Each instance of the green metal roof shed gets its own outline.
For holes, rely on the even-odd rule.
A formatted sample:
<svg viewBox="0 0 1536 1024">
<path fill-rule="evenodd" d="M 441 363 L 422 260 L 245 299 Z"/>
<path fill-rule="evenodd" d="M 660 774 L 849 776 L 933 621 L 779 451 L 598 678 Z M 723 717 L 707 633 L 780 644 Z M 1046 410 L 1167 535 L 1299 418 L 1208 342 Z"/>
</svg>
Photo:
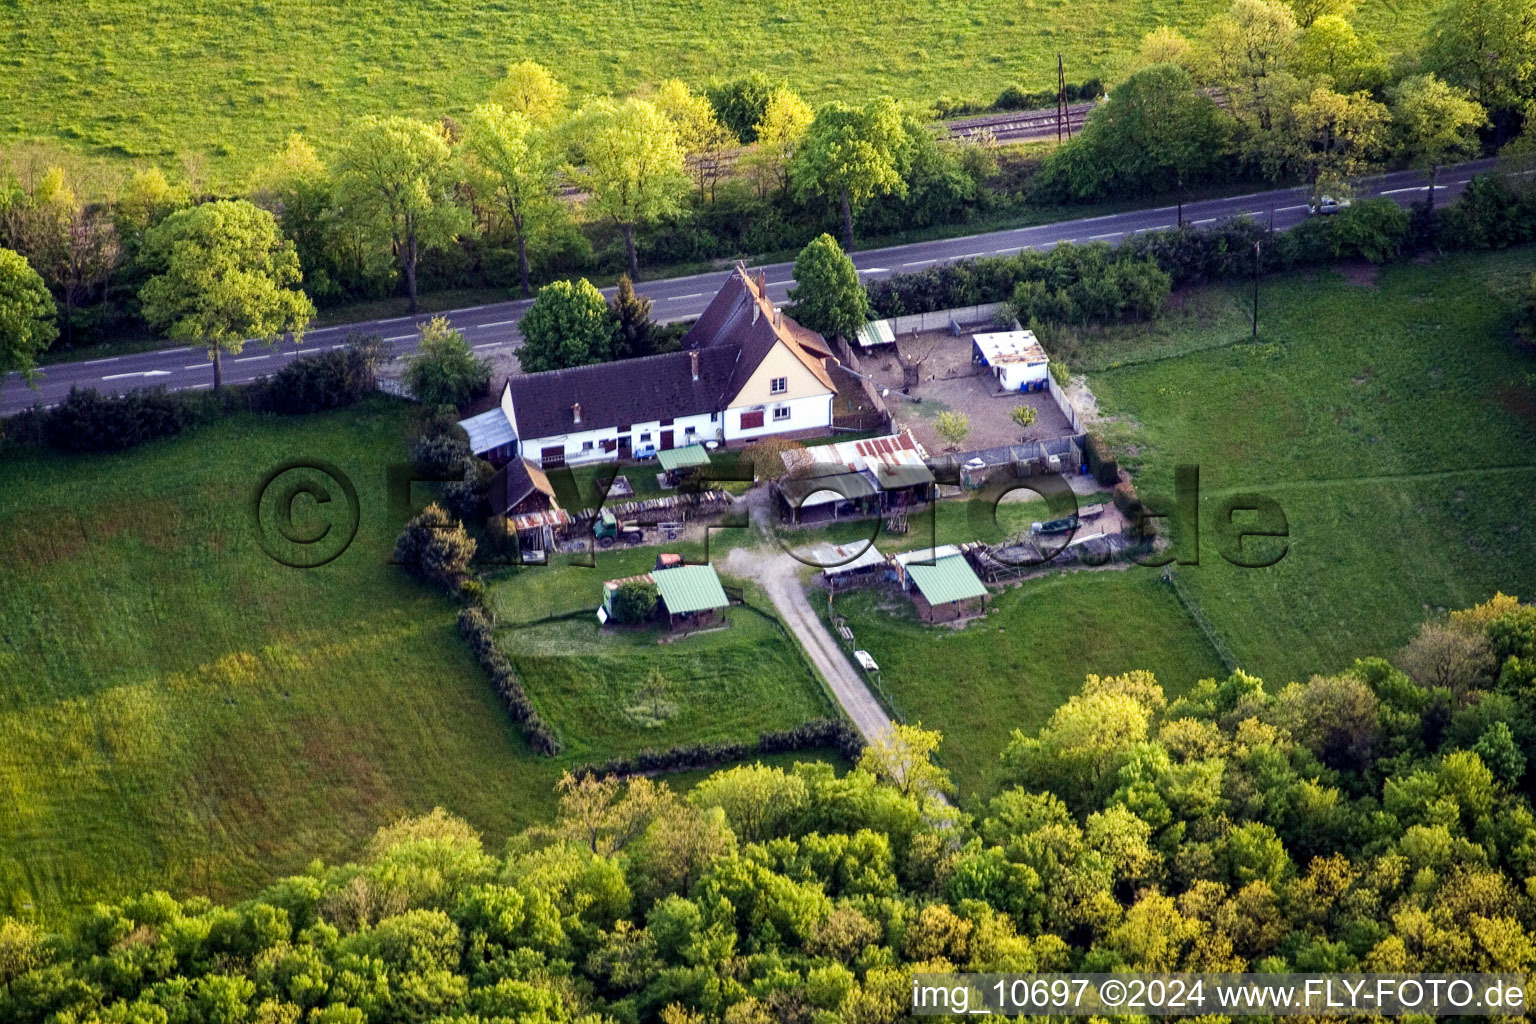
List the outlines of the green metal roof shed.
<svg viewBox="0 0 1536 1024">
<path fill-rule="evenodd" d="M 708 452 L 703 445 L 694 444 L 679 448 L 662 450 L 657 453 L 658 462 L 663 469 L 670 472 L 708 464 L 711 460 Z"/>
<path fill-rule="evenodd" d="M 988 592 L 963 555 L 955 554 L 940 558 L 932 565 L 910 563 L 904 568 L 930 606 L 936 606 L 978 597 L 985 597 Z"/>
<path fill-rule="evenodd" d="M 712 565 L 685 565 L 679 567 L 654 571 L 651 576 L 668 613 L 673 616 L 727 607 L 729 602 Z"/>
</svg>

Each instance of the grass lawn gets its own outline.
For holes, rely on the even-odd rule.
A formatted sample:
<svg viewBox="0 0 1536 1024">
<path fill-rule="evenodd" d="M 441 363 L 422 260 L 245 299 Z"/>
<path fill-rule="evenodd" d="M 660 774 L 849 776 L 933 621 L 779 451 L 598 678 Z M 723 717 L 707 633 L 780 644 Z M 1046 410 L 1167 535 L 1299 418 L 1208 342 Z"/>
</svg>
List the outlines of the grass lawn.
<svg viewBox="0 0 1536 1024">
<path fill-rule="evenodd" d="M 603 0 L 577 8 L 554 0 L 469 2 L 465 0 L 355 1 L 344 4 L 218 0 L 192 5 L 165 0 L 90 0 L 74 5 L 17 0 L 0 23 L 0 93 L 9 100 L 0 126 L 0 143 L 38 138 L 125 162 L 191 163 L 215 188 L 243 184 L 247 172 L 291 131 L 305 132 L 325 155 L 346 123 L 366 113 L 460 116 L 481 100 L 510 63 L 529 57 L 551 66 L 579 97 L 610 91 L 631 91 L 675 75 L 699 87 L 716 77 L 762 70 L 817 101 L 889 95 L 922 102 L 957 93 L 989 100 L 1010 82 L 1041 89 L 1055 83 L 1055 53 L 1063 51 L 1070 80 L 1113 75 L 1116 61 L 1147 31 L 1165 22 L 1192 32 L 1227 4 L 1222 0 L 1180 4 L 1156 0 L 1127 5 L 1098 0 L 1021 5 L 1003 0 L 970 0 L 940 9 L 906 0 L 882 4 L 777 0 L 749 7 L 721 1 Z M 1365 0 L 1357 21 L 1394 50 L 1417 44 L 1429 0 Z"/>
<path fill-rule="evenodd" d="M 995 596 L 987 616 L 960 629 L 926 625 L 917 620 L 910 601 L 881 590 L 854 590 L 836 597 L 836 612 L 846 616 L 859 644 L 878 660 L 885 686 L 908 721 L 941 731 L 945 738 L 938 755 L 965 795 L 988 795 L 998 783 L 999 756 L 1015 729 L 1034 733 L 1058 705 L 1080 690 L 1086 674 L 1114 674 L 1132 669 L 1151 669 L 1171 698 L 1203 677 L 1226 675 L 1212 650 L 1155 571 L 1134 566 L 1130 570 L 1062 573 L 1029 581 Z"/>
<path fill-rule="evenodd" d="M 1529 248 L 1488 255 L 1465 255 L 1386 268 L 1373 283 L 1322 271 L 1271 278 L 1261 286 L 1261 342 L 1247 345 L 1247 287 L 1202 289 L 1153 328 L 1119 330 L 1098 341 L 1091 357 L 1104 369 L 1088 374 L 1103 413 L 1119 420 L 1106 430 L 1135 467 L 1144 493 L 1167 489 L 1175 463 L 1197 464 L 1201 472 L 1201 563 L 1177 570 L 1242 665 L 1276 684 L 1347 666 L 1355 657 L 1391 653 L 1436 609 L 1467 606 L 1500 590 L 1529 598 L 1536 572 L 1536 534 L 1529 511 L 1536 488 L 1536 360 L 1512 347 L 1513 308 L 1536 267 L 1536 250 Z M 1290 551 L 1271 569 L 1237 569 L 1218 557 L 1211 525 L 1225 495 L 1256 490 L 1278 500 L 1291 525 Z"/>
<path fill-rule="evenodd" d="M 508 572 L 491 587 L 499 618 L 501 644 L 523 678 L 532 699 L 561 734 L 568 748 L 560 760 L 582 764 L 652 748 L 725 740 L 753 741 L 762 730 L 792 727 L 810 719 L 835 715 L 836 710 L 792 639 L 771 615 L 771 603 L 749 586 L 746 606 L 727 610 L 729 627 L 676 638 L 663 629 L 601 630 L 595 618 L 603 580 L 650 571 L 657 547 L 598 551 L 595 568 L 569 565 L 524 568 Z M 662 724 L 638 724 L 627 711 L 642 702 L 636 694 L 654 668 L 662 672 L 676 713 Z M 704 555 L 701 543 L 667 546 L 697 559 Z M 553 622 L 536 620 L 569 613 L 571 618 Z M 711 545 L 711 558 L 717 562 L 724 552 Z"/>
</svg>

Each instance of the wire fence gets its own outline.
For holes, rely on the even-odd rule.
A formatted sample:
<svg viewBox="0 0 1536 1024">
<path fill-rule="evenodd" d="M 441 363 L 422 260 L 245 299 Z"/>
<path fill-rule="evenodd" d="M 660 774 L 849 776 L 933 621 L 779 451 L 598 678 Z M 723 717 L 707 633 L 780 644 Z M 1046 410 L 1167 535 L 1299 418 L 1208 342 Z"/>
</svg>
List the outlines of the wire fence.
<svg viewBox="0 0 1536 1024">
<path fill-rule="evenodd" d="M 1176 598 L 1189 614 L 1229 673 L 1236 671 L 1238 664 L 1236 657 L 1219 635 L 1194 596 L 1188 590 L 1170 566 L 1165 573 L 1163 578 L 1169 585 Z"/>
</svg>

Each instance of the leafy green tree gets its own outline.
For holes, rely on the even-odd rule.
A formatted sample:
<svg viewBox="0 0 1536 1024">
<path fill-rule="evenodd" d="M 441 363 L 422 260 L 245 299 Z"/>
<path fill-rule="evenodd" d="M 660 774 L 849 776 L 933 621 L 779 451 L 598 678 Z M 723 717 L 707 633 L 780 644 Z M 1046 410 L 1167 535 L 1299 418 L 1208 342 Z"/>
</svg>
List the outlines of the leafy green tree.
<svg viewBox="0 0 1536 1024">
<path fill-rule="evenodd" d="M 1302 74 L 1310 77 L 1327 76 L 1332 87 L 1342 92 L 1376 89 L 1384 82 L 1389 72 L 1386 58 L 1375 41 L 1361 38 L 1350 23 L 1337 14 L 1327 14 L 1319 17 L 1304 29 L 1300 38 L 1295 68 Z"/>
<path fill-rule="evenodd" d="M 42 279 L 19 253 L 0 247 L 0 377 L 17 370 L 30 385 L 36 379 L 36 357 L 46 350 L 58 334 L 53 318 L 56 312 L 54 301 Z"/>
<path fill-rule="evenodd" d="M 803 778 L 777 767 L 758 763 L 738 766 L 713 775 L 690 792 L 688 800 L 701 810 L 716 807 L 723 810 L 730 827 L 740 841 L 746 843 L 766 841 L 778 834 L 803 809 L 809 798 L 808 788 Z"/>
<path fill-rule="evenodd" d="M 1027 439 L 1027 431 L 1038 420 L 1038 411 L 1034 406 L 1026 405 L 1020 405 L 1011 410 L 1010 417 L 1016 425 L 1024 431 Z"/>
<path fill-rule="evenodd" d="M 1318 87 L 1304 100 L 1294 105 L 1285 132 L 1288 136 L 1289 163 L 1303 172 L 1313 187 L 1314 196 L 1327 192 L 1336 196 L 1348 190 L 1348 181 L 1371 168 L 1387 146 L 1389 118 L 1387 109 L 1364 92 L 1343 95 L 1325 87 Z"/>
<path fill-rule="evenodd" d="M 629 276 L 620 275 L 610 312 L 614 327 L 612 347 L 612 359 L 634 358 L 654 354 L 658 351 L 659 333 L 651 315 L 652 305 L 650 300 L 637 296 Z"/>
<path fill-rule="evenodd" d="M 1486 110 L 1510 105 L 1530 95 L 1536 72 L 1536 14 L 1525 0 L 1445 0 L 1425 29 L 1424 67 L 1447 83 L 1467 89 Z"/>
<path fill-rule="evenodd" d="M 889 194 L 905 195 L 907 187 L 904 177 L 908 140 L 905 123 L 894 101 L 883 99 L 859 107 L 833 102 L 818 110 L 789 171 L 792 184 L 799 197 L 817 195 L 836 201 L 841 214 L 844 250 L 854 249 L 853 213 L 874 195 Z"/>
<path fill-rule="evenodd" d="M 634 230 L 676 212 L 689 186 L 684 163 L 684 152 L 673 123 L 650 101 L 632 98 L 619 102 L 606 97 L 586 104 L 578 118 L 583 164 L 568 171 L 590 195 L 591 210 L 614 221 L 624 239 L 628 271 L 632 280 L 640 278 Z"/>
<path fill-rule="evenodd" d="M 797 256 L 792 272 L 796 285 L 789 292 L 793 315 L 805 326 L 827 336 L 840 336 L 852 341 L 869 318 L 869 301 L 853 262 L 830 235 L 823 233 L 806 245 Z"/>
<path fill-rule="evenodd" d="M 944 410 L 935 417 L 934 426 L 935 430 L 951 450 L 956 449 L 965 442 L 970 432 L 970 418 L 964 413 L 952 410 Z"/>
<path fill-rule="evenodd" d="M 418 312 L 417 270 L 423 248 L 450 243 L 468 228 L 467 212 L 456 194 L 458 174 L 448 140 L 440 127 L 403 116 L 382 117 L 369 115 L 356 123 L 348 134 L 336 163 L 334 179 L 338 205 L 351 217 L 388 225 L 393 250 L 405 277 L 410 313 Z"/>
<path fill-rule="evenodd" d="M 1200 59 L 1193 43 L 1178 30 L 1169 26 L 1160 26 L 1142 37 L 1136 54 L 1129 64 L 1127 77 L 1142 69 L 1162 64 L 1170 64 L 1181 68 L 1193 75 L 1199 67 Z"/>
<path fill-rule="evenodd" d="M 119 194 L 115 205 L 117 228 L 131 258 L 136 255 L 146 233 L 172 213 L 187 206 L 191 202 L 190 189 L 184 184 L 172 184 L 158 167 L 153 166 L 134 171 Z"/>
<path fill-rule="evenodd" d="M 1298 38 L 1296 19 L 1290 8 L 1276 0 L 1236 0 L 1230 8 L 1207 25 L 1201 42 L 1207 61 L 1207 74 L 1211 81 L 1227 89 L 1230 110 L 1253 131 L 1269 131 L 1278 103 L 1284 103 L 1294 81 L 1288 70 L 1295 56 Z"/>
<path fill-rule="evenodd" d="M 1429 206 L 1433 208 L 1435 186 L 1439 168 L 1458 159 L 1475 156 L 1481 147 L 1477 132 L 1487 124 L 1487 112 L 1466 91 L 1449 85 L 1431 74 L 1408 77 L 1399 82 L 1394 92 L 1393 122 L 1401 147 L 1410 157 L 1414 165 L 1429 172 Z"/>
<path fill-rule="evenodd" d="M 719 120 L 713 107 L 705 96 L 693 94 L 680 79 L 668 79 L 658 89 L 653 103 L 673 125 L 680 145 L 690 166 L 701 193 L 712 203 L 715 199 L 718 184 L 727 168 L 726 152 L 740 143 L 738 137 Z"/>
<path fill-rule="evenodd" d="M 658 592 L 654 585 L 641 580 L 630 580 L 621 584 L 615 592 L 612 601 L 612 613 L 614 621 L 623 624 L 637 624 L 647 621 L 655 610 L 658 598 Z"/>
<path fill-rule="evenodd" d="M 757 127 L 762 122 L 774 92 L 774 87 L 770 79 L 761 72 L 753 72 L 728 82 L 710 84 L 705 93 L 719 119 L 741 142 L 749 144 L 758 140 Z"/>
<path fill-rule="evenodd" d="M 435 317 L 421 325 L 418 346 L 408 362 L 403 380 L 413 396 L 426 407 L 462 406 L 485 393 L 490 381 L 491 369 L 487 362 L 475 356 L 472 349 L 459 331 L 453 329 L 445 317 Z"/>
<path fill-rule="evenodd" d="M 222 385 L 221 355 L 238 355 L 249 338 L 274 343 L 288 332 L 298 341 L 316 311 L 300 287 L 301 274 L 297 252 L 281 235 L 271 214 L 244 200 L 211 202 L 173 213 L 146 234 L 140 259 L 153 275 L 138 293 L 146 321 L 164 330 L 168 337 L 205 349 L 213 363 L 215 388 Z"/>
<path fill-rule="evenodd" d="M 82 183 L 62 168 L 50 167 L 10 204 L 0 202 L 0 238 L 24 255 L 60 302 L 59 319 L 66 344 L 74 343 L 80 307 L 101 293 L 118 264 L 121 251 L 117 231 L 105 204 L 86 202 L 81 193 Z"/>
<path fill-rule="evenodd" d="M 600 292 L 586 278 L 575 282 L 557 281 L 543 287 L 519 323 L 519 329 L 524 338 L 518 357 L 524 371 L 529 373 L 579 366 L 608 361 L 613 358 L 617 331 L 607 303 Z"/>
<path fill-rule="evenodd" d="M 462 143 L 474 171 L 479 172 L 478 183 L 505 214 L 517 245 L 521 285 L 524 297 L 532 295 L 528 249 L 529 237 L 558 213 L 559 203 L 556 191 L 556 163 L 547 136 L 539 130 L 534 117 L 490 103 L 477 106 L 468 118 Z"/>
<path fill-rule="evenodd" d="M 1287 0 L 1294 14 L 1298 25 L 1304 29 L 1327 17 L 1346 18 L 1353 10 L 1356 0 Z"/>
<path fill-rule="evenodd" d="M 547 68 L 533 61 L 525 60 L 510 66 L 505 77 L 492 89 L 490 101 L 508 112 L 526 117 L 535 125 L 547 125 L 556 121 L 563 108 L 567 90 Z"/>
<path fill-rule="evenodd" d="M 932 756 L 942 740 L 941 732 L 898 723 L 867 745 L 859 761 L 859 768 L 889 782 L 903 796 L 921 799 L 937 798 L 955 792 L 947 772 L 932 762 Z"/>
<path fill-rule="evenodd" d="M 751 159 L 754 168 L 764 174 L 778 192 L 788 192 L 790 185 L 789 170 L 796 154 L 814 120 L 814 109 L 794 91 L 781 87 L 771 92 L 760 121 L 755 125 L 756 143 Z"/>
</svg>

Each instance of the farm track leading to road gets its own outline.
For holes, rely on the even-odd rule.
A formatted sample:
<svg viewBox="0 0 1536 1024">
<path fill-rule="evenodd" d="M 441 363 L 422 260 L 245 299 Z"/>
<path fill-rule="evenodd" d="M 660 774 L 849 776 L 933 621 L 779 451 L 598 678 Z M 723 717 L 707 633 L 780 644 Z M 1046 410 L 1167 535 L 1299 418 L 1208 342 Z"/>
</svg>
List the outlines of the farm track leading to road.
<svg viewBox="0 0 1536 1024">
<path fill-rule="evenodd" d="M 1119 241 L 1134 234 L 1175 226 L 1176 206 L 1161 207 L 850 253 L 865 281 L 979 256 L 1012 254 L 1026 249 L 1047 250 L 1062 242 Z M 34 404 L 55 405 L 75 386 L 111 393 L 159 385 L 172 390 L 211 388 L 212 367 L 199 350 L 178 347 L 45 367 L 38 391 L 29 390 L 15 374 L 0 382 L 0 415 L 11 415 Z M 414 350 L 419 324 L 430 314 L 405 315 L 309 331 L 303 347 L 286 340 L 270 348 L 254 346 L 224 361 L 224 379 L 234 385 L 276 372 L 286 360 L 305 352 L 341 347 L 349 331 L 378 332 L 393 355 L 405 355 Z M 1184 222 L 1202 226 L 1244 214 L 1284 230 L 1306 218 L 1307 192 L 1301 187 L 1185 203 Z M 531 301 L 512 300 L 442 313 L 477 351 L 514 349 L 522 342 L 516 325 Z M 731 271 L 724 269 L 684 277 L 641 282 L 636 291 L 653 302 L 653 314 L 663 322 L 694 318 L 700 314 Z M 1406 205 L 1424 196 L 1425 176 L 1417 171 L 1400 171 L 1359 182 L 1359 197 L 1385 196 Z M 1495 160 L 1487 159 L 1443 169 L 1436 199 L 1447 201 L 1459 193 L 1473 174 L 1494 167 Z M 770 297 L 784 303 L 793 278 L 791 261 L 752 268 L 765 276 Z"/>
</svg>

